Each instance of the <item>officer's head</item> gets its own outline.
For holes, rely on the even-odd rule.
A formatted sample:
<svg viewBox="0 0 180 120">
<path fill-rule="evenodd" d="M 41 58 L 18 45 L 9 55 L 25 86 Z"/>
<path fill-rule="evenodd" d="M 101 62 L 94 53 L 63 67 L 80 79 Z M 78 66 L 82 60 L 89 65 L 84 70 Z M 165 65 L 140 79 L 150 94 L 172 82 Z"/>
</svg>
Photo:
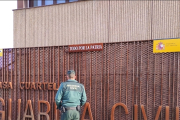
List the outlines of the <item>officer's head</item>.
<svg viewBox="0 0 180 120">
<path fill-rule="evenodd" d="M 67 73 L 67 79 L 70 79 L 75 80 L 76 79 L 75 72 L 74 70 L 68 70 Z"/>
</svg>

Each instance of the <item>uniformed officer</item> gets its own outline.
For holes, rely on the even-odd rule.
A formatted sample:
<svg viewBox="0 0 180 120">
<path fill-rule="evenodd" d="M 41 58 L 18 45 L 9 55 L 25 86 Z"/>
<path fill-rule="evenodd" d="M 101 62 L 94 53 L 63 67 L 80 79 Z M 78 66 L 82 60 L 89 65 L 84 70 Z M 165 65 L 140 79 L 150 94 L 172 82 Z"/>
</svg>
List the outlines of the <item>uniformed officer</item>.
<svg viewBox="0 0 180 120">
<path fill-rule="evenodd" d="M 76 79 L 75 72 L 74 70 L 69 70 L 67 73 L 67 79 L 69 79 L 65 82 L 62 82 L 57 92 L 55 99 L 57 107 L 61 110 L 61 120 L 79 120 L 80 118 L 80 107 L 84 105 L 85 104 L 87 99 L 85 90 L 83 85 L 79 83 L 74 79 Z"/>
</svg>

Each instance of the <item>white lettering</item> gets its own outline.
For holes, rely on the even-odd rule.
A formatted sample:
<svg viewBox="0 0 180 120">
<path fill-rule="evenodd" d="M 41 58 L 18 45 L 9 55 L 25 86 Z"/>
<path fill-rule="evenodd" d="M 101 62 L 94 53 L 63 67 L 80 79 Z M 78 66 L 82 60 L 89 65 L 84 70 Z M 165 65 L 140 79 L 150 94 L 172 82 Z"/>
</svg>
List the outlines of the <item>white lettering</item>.
<svg viewBox="0 0 180 120">
<path fill-rule="evenodd" d="M 85 48 L 85 46 L 79 46 L 79 50 L 84 50 Z"/>
<path fill-rule="evenodd" d="M 78 47 L 70 47 L 70 50 L 78 50 Z"/>
<path fill-rule="evenodd" d="M 90 49 L 89 48 L 89 46 L 86 46 L 86 50 Z"/>
</svg>

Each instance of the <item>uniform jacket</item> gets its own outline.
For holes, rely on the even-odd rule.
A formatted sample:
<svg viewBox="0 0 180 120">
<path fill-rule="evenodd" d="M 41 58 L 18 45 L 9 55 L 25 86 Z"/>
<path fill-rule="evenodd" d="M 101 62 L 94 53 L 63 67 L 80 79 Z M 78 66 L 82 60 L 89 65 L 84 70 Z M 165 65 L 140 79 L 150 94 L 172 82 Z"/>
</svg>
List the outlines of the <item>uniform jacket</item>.
<svg viewBox="0 0 180 120">
<path fill-rule="evenodd" d="M 58 109 L 60 109 L 61 106 L 68 107 L 75 107 L 79 105 L 82 106 L 84 105 L 87 99 L 85 90 L 83 85 L 79 83 L 75 80 L 67 80 L 66 82 L 62 82 L 56 94 L 55 101 Z M 61 102 L 62 100 L 62 104 Z"/>
</svg>

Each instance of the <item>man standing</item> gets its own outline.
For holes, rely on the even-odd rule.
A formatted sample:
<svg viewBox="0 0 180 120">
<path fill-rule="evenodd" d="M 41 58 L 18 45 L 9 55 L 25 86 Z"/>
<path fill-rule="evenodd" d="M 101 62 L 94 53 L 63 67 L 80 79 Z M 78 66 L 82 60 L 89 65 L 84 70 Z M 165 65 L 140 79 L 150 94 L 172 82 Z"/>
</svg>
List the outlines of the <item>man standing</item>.
<svg viewBox="0 0 180 120">
<path fill-rule="evenodd" d="M 80 108 L 85 104 L 87 99 L 85 90 L 83 85 L 79 83 L 74 79 L 76 79 L 75 72 L 74 70 L 69 70 L 67 73 L 67 79 L 69 79 L 65 82 L 62 82 L 56 94 L 56 95 L 55 99 L 56 103 L 58 109 L 61 109 L 61 120 L 79 120 L 80 118 Z"/>
</svg>

